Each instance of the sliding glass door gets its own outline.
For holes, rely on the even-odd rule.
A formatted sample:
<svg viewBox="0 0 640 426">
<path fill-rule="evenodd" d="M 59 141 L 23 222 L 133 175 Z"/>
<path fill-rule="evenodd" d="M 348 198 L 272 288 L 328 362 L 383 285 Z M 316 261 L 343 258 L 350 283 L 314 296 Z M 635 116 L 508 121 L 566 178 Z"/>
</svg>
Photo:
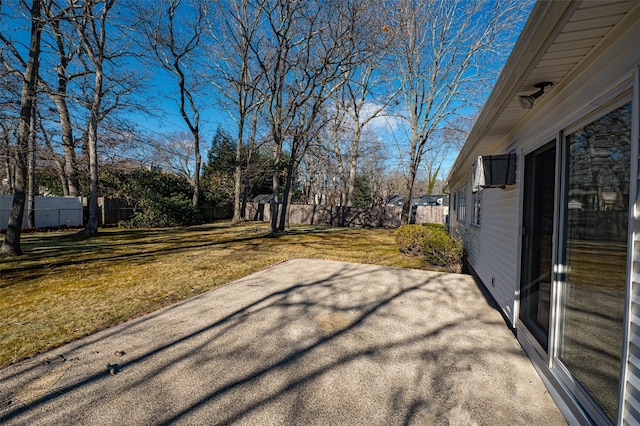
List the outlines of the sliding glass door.
<svg viewBox="0 0 640 426">
<path fill-rule="evenodd" d="M 557 346 L 555 350 L 556 368 L 567 378 L 567 382 L 588 407 L 597 414 L 605 414 L 604 420 L 615 422 L 619 414 L 618 409 L 625 300 L 631 152 L 631 104 L 628 103 L 567 134 L 565 141 L 565 171 L 563 211 L 563 235 L 559 245 L 561 252 L 560 261 L 566 274 L 558 280 L 559 309 Z"/>
</svg>

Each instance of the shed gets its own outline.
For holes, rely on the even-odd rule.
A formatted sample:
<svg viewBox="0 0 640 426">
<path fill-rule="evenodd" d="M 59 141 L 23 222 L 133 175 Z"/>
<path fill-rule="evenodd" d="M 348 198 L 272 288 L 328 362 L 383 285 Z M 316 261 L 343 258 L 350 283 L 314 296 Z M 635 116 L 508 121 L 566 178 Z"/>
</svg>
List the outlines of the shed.
<svg viewBox="0 0 640 426">
<path fill-rule="evenodd" d="M 259 204 L 267 204 L 271 203 L 274 199 L 274 197 L 272 193 L 268 193 L 270 194 L 260 194 L 253 198 L 253 202 Z"/>
<path fill-rule="evenodd" d="M 640 1 L 538 1 L 498 80 L 445 182 L 451 197 L 451 232 L 463 238 L 468 254 L 467 264 L 494 299 L 570 424 L 640 424 L 640 198 L 638 180 L 640 109 Z M 503 184 L 476 184 L 478 158 L 507 155 L 515 160 L 514 177 Z"/>
<path fill-rule="evenodd" d="M 438 206 L 447 205 L 448 200 L 448 196 L 444 195 L 422 195 L 412 197 L 412 206 Z M 387 206 L 402 206 L 406 198 L 405 196 L 397 195 L 389 197 L 386 203 Z"/>
</svg>

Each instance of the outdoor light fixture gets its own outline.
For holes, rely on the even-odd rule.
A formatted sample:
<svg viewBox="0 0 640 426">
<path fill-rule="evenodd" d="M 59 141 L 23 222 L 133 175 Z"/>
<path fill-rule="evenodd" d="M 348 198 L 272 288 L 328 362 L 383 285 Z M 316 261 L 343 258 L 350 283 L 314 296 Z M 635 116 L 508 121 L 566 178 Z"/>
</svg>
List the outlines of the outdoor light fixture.
<svg viewBox="0 0 640 426">
<path fill-rule="evenodd" d="M 544 88 L 553 84 L 554 83 L 548 82 L 540 82 L 533 86 L 540 89 L 538 91 L 530 95 L 520 96 L 519 99 L 520 104 L 523 109 L 532 109 L 534 103 L 536 99 L 540 97 L 544 92 Z"/>
</svg>

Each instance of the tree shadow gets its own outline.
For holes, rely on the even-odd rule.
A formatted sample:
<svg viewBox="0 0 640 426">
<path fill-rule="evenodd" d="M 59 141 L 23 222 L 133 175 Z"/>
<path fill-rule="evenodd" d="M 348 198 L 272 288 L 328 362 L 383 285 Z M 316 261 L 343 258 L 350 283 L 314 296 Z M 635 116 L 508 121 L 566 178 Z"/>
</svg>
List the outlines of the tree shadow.
<svg viewBox="0 0 640 426">
<path fill-rule="evenodd" d="M 261 235 L 242 232 L 232 236 L 223 236 L 210 241 L 205 241 L 201 238 L 187 239 L 181 234 L 170 233 L 164 234 L 160 231 L 138 231 L 131 233 L 125 232 L 124 236 L 118 234 L 118 239 L 114 240 L 113 236 L 105 235 L 92 240 L 90 244 L 73 244 L 77 241 L 74 237 L 64 236 L 55 239 L 55 243 L 50 243 L 48 249 L 40 249 L 37 255 L 23 260 L 28 260 L 27 265 L 16 267 L 7 267 L 2 270 L 3 280 L 0 284 L 0 288 L 17 285 L 23 282 L 37 278 L 59 268 L 77 265 L 82 265 L 88 268 L 97 263 L 110 262 L 127 262 L 133 260 L 137 262 L 150 262 L 162 256 L 169 254 L 175 254 L 212 247 L 225 247 L 240 243 L 248 243 L 266 238 L 265 234 Z M 46 263 L 36 261 L 47 259 Z M 136 247 L 130 247 L 134 242 Z M 162 247 L 149 248 L 160 245 Z"/>
<path fill-rule="evenodd" d="M 374 266 L 298 260 L 285 263 L 56 350 L 48 356 L 63 355 L 72 365 L 66 377 L 26 406 L 15 400 L 7 410 L 0 406 L 0 422 L 72 422 L 93 423 L 100 418 L 113 422 L 165 424 L 203 422 L 213 424 L 272 422 L 297 424 L 365 421 L 370 424 L 440 423 L 458 413 L 481 408 L 492 414 L 518 403 L 488 396 L 481 383 L 487 371 L 506 370 L 506 374 L 498 373 L 494 384 L 531 398 L 530 379 L 521 384 L 514 365 L 529 363 L 495 310 L 487 305 L 471 277 Z M 51 369 L 39 360 L 0 371 L 9 393 Z M 112 377 L 104 367 L 114 350 L 128 354 L 117 362 L 117 373 Z M 328 314 L 336 315 L 346 320 L 324 330 L 317 319 Z M 530 423 L 541 421 L 517 406 L 514 413 Z M 55 407 L 69 407 L 56 413 Z"/>
</svg>

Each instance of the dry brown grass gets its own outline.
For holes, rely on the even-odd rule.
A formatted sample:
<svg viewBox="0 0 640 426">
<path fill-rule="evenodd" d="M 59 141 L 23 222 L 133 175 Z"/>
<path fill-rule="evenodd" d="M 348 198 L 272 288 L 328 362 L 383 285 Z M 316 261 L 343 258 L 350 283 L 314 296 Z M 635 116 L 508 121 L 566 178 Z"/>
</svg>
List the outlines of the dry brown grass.
<svg viewBox="0 0 640 426">
<path fill-rule="evenodd" d="M 82 239 L 69 232 L 27 234 L 23 236 L 24 257 L 0 259 L 0 367 L 44 351 L 126 320 L 158 309 L 285 260 L 296 258 L 316 258 L 414 268 L 428 268 L 422 259 L 404 257 L 395 246 L 394 230 L 378 229 L 356 229 L 301 226 L 271 237 L 265 224 L 253 223 L 238 225 L 219 223 L 188 228 L 141 230 L 103 229 L 96 238 Z"/>
</svg>

